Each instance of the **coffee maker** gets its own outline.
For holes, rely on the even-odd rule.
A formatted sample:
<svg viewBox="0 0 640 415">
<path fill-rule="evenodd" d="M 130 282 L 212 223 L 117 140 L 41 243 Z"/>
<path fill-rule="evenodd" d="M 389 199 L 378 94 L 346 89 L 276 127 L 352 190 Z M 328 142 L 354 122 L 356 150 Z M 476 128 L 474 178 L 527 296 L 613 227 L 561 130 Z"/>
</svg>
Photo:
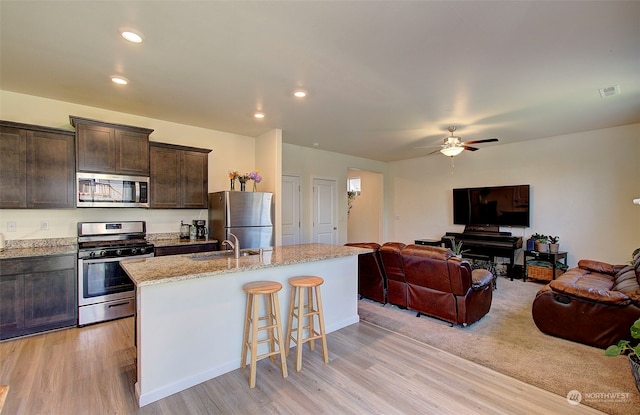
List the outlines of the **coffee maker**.
<svg viewBox="0 0 640 415">
<path fill-rule="evenodd" d="M 196 239 L 200 240 L 204 240 L 207 239 L 208 233 L 206 225 L 206 220 L 192 220 L 192 224 L 196 229 Z"/>
</svg>

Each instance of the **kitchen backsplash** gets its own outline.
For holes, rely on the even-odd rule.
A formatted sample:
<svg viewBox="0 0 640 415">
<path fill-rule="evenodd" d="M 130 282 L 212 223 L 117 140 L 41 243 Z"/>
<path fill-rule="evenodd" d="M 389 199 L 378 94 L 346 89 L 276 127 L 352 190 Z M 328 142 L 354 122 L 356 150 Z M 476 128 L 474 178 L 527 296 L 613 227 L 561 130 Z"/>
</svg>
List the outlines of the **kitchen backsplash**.
<svg viewBox="0 0 640 415">
<path fill-rule="evenodd" d="M 5 240 L 5 248 L 8 249 L 35 248 L 48 247 L 53 247 L 71 245 L 77 244 L 77 238 L 73 237 L 69 237 L 65 238 L 57 238 L 35 239 L 7 240 Z"/>
</svg>

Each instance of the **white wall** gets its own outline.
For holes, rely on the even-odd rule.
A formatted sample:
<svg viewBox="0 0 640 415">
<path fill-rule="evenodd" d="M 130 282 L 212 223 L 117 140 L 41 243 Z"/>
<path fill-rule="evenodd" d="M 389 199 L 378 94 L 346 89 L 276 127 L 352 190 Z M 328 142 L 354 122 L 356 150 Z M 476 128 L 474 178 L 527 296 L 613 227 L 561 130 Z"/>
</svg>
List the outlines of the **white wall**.
<svg viewBox="0 0 640 415">
<path fill-rule="evenodd" d="M 312 183 L 313 177 L 336 180 L 338 188 L 338 244 L 344 244 L 347 240 L 347 203 L 346 184 L 347 172 L 349 168 L 353 168 L 378 172 L 386 175 L 387 163 L 380 162 L 316 149 L 287 144 L 283 144 L 283 174 L 297 175 L 301 177 L 301 209 L 300 213 L 301 227 L 301 243 L 310 242 L 312 237 L 312 200 L 313 196 Z"/>
<path fill-rule="evenodd" d="M 148 118 L 60 101 L 5 91 L 0 91 L 0 119 L 5 120 L 65 129 L 74 131 L 69 122 L 69 115 L 154 129 L 150 137 L 152 141 L 212 149 L 208 159 L 209 171 L 208 183 L 210 192 L 229 189 L 228 170 L 237 170 L 243 173 L 256 169 L 255 147 L 257 142 L 255 138 Z M 0 230 L 7 240 L 72 237 L 77 236 L 76 221 L 123 220 L 147 220 L 147 233 L 178 232 L 181 218 L 188 222 L 194 219 L 207 219 L 207 210 L 188 210 L 182 209 L 168 210 L 118 209 L 117 213 L 110 209 L 29 210 L 6 210 L 0 210 Z M 17 225 L 17 232 L 7 232 L 7 221 L 15 221 Z M 50 229 L 46 231 L 40 231 L 40 221 L 44 219 L 48 220 Z M 275 167 L 266 164 L 271 170 L 278 171 Z M 267 180 L 278 182 L 280 178 Z"/>
<path fill-rule="evenodd" d="M 569 252 L 569 263 L 574 266 L 579 259 L 587 258 L 619 263 L 629 262 L 633 249 L 640 247 L 640 206 L 632 204 L 632 200 L 640 195 L 640 124 L 625 126 L 484 148 L 474 153 L 466 152 L 455 158 L 455 168 L 451 167 L 450 159 L 438 154 L 423 158 L 390 163 L 386 197 L 390 206 L 387 212 L 389 239 L 407 243 L 419 238 L 440 238 L 446 231 L 462 231 L 463 227 L 452 224 L 452 188 L 494 185 L 531 184 L 531 228 L 502 228 L 526 239 L 535 232 L 560 236 L 560 248 Z"/>
<path fill-rule="evenodd" d="M 282 214 L 281 203 L 282 173 L 282 130 L 276 129 L 257 137 L 255 146 L 256 162 L 256 167 L 263 179 L 256 186 L 257 191 L 274 192 L 275 213 L 274 211 L 275 221 L 274 225 L 275 231 L 275 245 L 281 245 L 282 231 L 281 233 L 280 219 Z M 250 185 L 253 186 L 253 181 Z"/>
<path fill-rule="evenodd" d="M 383 233 L 384 217 L 384 177 L 380 173 L 361 170 L 350 169 L 348 172 L 348 177 L 360 177 L 362 193 L 353 200 L 351 210 L 348 216 L 348 227 L 347 242 L 381 242 Z"/>
</svg>

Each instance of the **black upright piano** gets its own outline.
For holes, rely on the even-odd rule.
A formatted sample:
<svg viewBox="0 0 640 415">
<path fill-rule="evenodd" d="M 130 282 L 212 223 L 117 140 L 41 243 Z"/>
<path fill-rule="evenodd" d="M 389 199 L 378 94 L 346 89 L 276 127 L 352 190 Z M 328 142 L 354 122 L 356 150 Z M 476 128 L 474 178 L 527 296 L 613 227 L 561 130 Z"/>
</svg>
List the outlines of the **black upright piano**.
<svg viewBox="0 0 640 415">
<path fill-rule="evenodd" d="M 448 232 L 442 237 L 441 241 L 447 247 L 451 247 L 451 239 L 453 238 L 457 243 L 461 241 L 463 242 L 462 250 L 468 250 L 462 256 L 474 259 L 480 259 L 487 260 L 494 262 L 496 257 L 509 258 L 510 262 L 507 265 L 507 275 L 513 281 L 513 268 L 518 250 L 522 248 L 522 238 L 518 237 L 512 236 L 510 232 L 486 231 L 465 231 L 461 233 Z"/>
</svg>

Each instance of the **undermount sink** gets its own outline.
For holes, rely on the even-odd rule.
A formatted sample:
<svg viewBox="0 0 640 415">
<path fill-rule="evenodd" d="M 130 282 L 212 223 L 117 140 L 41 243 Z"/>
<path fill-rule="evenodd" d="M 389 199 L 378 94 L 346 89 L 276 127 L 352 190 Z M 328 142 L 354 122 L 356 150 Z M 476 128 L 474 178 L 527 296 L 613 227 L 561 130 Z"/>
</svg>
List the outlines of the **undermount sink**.
<svg viewBox="0 0 640 415">
<path fill-rule="evenodd" d="M 203 260 L 221 258 L 230 257 L 234 257 L 234 253 L 233 250 L 224 250 L 222 251 L 213 251 L 201 253 L 196 253 L 191 256 L 192 259 L 197 260 Z M 251 249 L 240 249 L 240 256 L 243 257 L 248 256 L 259 255 L 259 251 Z"/>
</svg>

